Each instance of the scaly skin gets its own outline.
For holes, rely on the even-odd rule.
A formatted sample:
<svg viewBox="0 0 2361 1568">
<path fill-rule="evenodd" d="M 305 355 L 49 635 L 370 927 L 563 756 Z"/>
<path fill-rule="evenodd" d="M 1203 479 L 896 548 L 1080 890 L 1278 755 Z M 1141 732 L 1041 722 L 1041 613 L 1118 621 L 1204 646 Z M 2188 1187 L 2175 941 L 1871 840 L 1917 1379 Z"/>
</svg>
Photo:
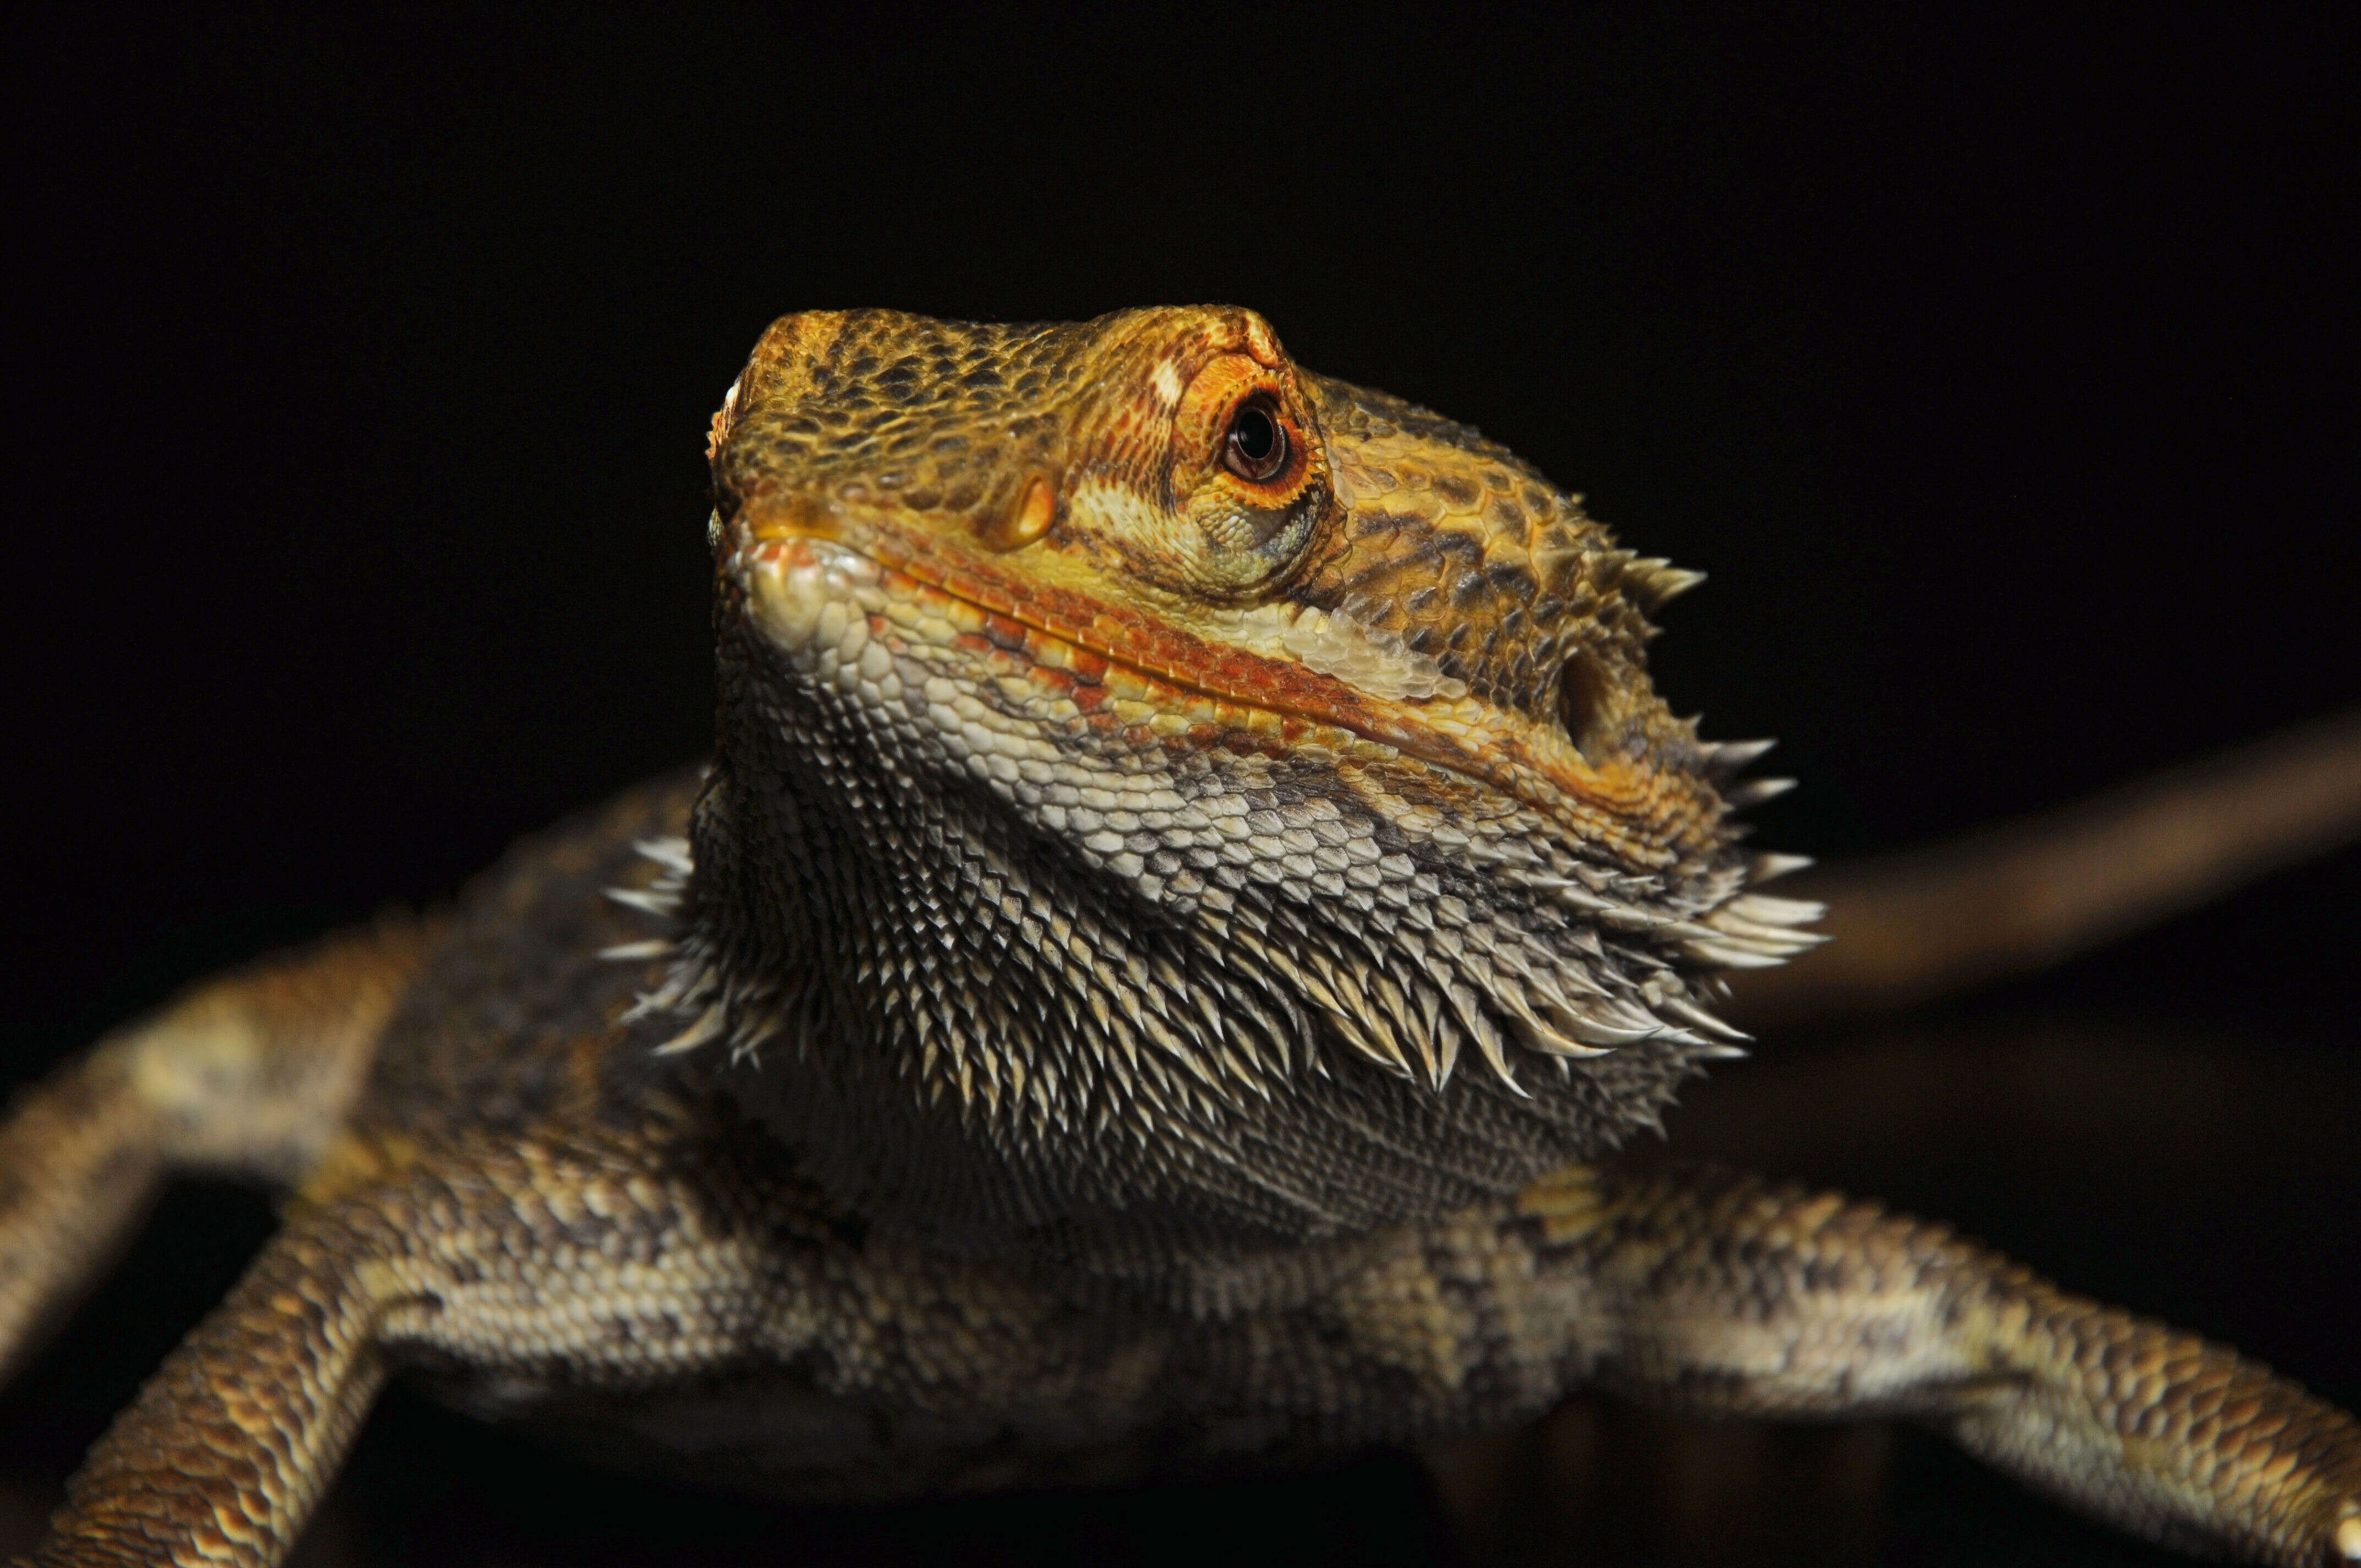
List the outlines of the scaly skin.
<svg viewBox="0 0 2361 1568">
<path fill-rule="evenodd" d="M 389 1372 L 408 1371 L 466 1409 L 544 1427 L 620 1461 L 806 1498 L 872 1498 L 1236 1465 L 1506 1425 L 1589 1383 L 1688 1407 L 1764 1415 L 1909 1413 L 2069 1501 L 2156 1539 L 2264 1562 L 2361 1559 L 2361 1427 L 2229 1352 L 2070 1297 L 1937 1227 L 1708 1170 L 1636 1178 L 1598 1162 L 1730 1035 L 1709 1013 L 1717 971 L 1800 951 L 1812 907 L 1750 892 L 1780 863 L 1740 853 L 1727 815 L 1753 750 L 1701 743 L 1647 685 L 1645 610 L 1689 579 L 1628 553 L 1512 455 L 1419 409 L 1301 372 L 1248 312 L 1133 312 L 1071 327 L 968 327 L 877 312 L 788 317 L 767 334 L 714 423 L 719 743 L 708 773 L 660 781 L 513 852 L 441 926 L 386 928 L 218 985 L 60 1072 L 0 1128 L 0 1353 L 14 1358 L 94 1268 L 164 1170 L 227 1168 L 292 1185 L 286 1227 L 91 1453 L 38 1562 L 274 1563 L 285 1555 Z"/>
</svg>

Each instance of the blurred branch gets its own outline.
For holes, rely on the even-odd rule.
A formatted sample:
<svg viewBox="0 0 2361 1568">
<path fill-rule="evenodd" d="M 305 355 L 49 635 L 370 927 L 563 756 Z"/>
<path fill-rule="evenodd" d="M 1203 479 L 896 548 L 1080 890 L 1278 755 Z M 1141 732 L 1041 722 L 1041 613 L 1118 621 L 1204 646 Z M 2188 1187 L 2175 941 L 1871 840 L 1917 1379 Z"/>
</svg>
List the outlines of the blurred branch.
<svg viewBox="0 0 2361 1568">
<path fill-rule="evenodd" d="M 1946 844 L 1818 869 L 1794 878 L 1795 895 L 1828 901 L 1829 945 L 1784 968 L 1738 975 L 1732 1017 L 1749 1029 L 1890 1011 L 2050 965 L 2219 896 L 2267 872 L 2361 837 L 2361 711 L 2308 724 L 2040 816 L 2001 825 Z"/>
</svg>

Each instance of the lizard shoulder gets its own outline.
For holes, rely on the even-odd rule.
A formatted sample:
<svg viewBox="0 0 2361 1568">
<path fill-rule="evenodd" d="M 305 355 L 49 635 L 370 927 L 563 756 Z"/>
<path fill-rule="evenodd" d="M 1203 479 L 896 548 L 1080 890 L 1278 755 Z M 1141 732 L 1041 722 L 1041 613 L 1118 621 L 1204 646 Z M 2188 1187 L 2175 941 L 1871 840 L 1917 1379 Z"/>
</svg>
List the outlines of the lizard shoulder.
<svg viewBox="0 0 2361 1568">
<path fill-rule="evenodd" d="M 684 834 L 703 770 L 690 767 L 650 781 L 519 843 L 464 891 L 448 931 L 390 1017 L 353 1121 L 357 1128 L 414 1138 L 463 1134 L 519 1138 L 567 1120 L 634 1127 L 672 1100 L 673 1076 L 652 1052 L 669 1029 L 663 1021 L 628 1022 L 635 996 L 653 984 L 662 961 L 604 957 L 612 949 L 658 939 L 667 923 L 661 914 L 616 900 L 609 890 L 647 894 L 665 869 L 642 846 L 660 847 Z"/>
</svg>

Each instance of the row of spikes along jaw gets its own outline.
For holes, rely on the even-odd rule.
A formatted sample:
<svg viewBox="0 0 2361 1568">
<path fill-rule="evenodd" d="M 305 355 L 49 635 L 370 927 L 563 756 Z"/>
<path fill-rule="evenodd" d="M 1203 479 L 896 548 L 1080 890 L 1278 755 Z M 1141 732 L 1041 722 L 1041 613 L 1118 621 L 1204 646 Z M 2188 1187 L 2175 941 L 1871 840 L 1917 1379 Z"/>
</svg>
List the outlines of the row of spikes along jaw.
<svg viewBox="0 0 2361 1568">
<path fill-rule="evenodd" d="M 1643 612 L 1697 579 L 1628 553 L 1504 450 L 1406 404 L 1295 371 L 1255 317 L 1084 323 L 1075 386 L 1005 478 L 955 517 L 900 502 L 865 442 L 811 425 L 761 351 L 716 422 L 719 745 L 689 843 L 649 844 L 656 883 L 619 895 L 680 922 L 677 943 L 633 943 L 618 956 L 671 960 L 641 1011 L 688 1022 L 662 1049 L 697 1063 L 851 1210 L 981 1249 L 1023 1241 L 1130 1277 L 1413 1218 L 1506 1190 L 1656 1122 L 1680 1079 L 1741 1038 L 1706 1010 L 1714 970 L 1776 962 L 1808 945 L 1816 906 L 1746 891 L 1795 861 L 1740 853 L 1728 811 L 1776 787 L 1731 785 L 1762 746 L 1702 744 L 1646 685 Z M 1207 503 L 1190 429 L 1232 417 L 1242 397 L 1259 399 L 1298 452 L 1294 488 L 1258 510 Z M 1207 587 L 1269 542 L 1294 554 L 1248 593 Z M 810 354 L 811 318 L 789 318 L 787 352 Z"/>
</svg>

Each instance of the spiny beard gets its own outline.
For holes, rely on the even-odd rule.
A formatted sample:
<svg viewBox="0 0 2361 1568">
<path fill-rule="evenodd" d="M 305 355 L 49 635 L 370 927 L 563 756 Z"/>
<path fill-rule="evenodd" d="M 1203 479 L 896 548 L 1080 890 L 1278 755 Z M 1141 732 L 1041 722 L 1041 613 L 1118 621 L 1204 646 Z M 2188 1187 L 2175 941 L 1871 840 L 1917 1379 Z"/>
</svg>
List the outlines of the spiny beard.
<svg viewBox="0 0 2361 1568">
<path fill-rule="evenodd" d="M 1794 950 L 1797 906 L 1742 894 L 1743 863 L 1725 854 L 1678 883 L 1591 861 L 1515 817 L 1419 838 L 1375 812 L 1320 757 L 1188 758 L 1157 778 L 1165 817 L 1015 797 L 945 756 L 939 739 L 792 667 L 755 638 L 727 641 L 724 655 L 759 665 L 726 681 L 725 744 L 698 814 L 681 956 L 656 1004 L 694 1018 L 681 1037 L 743 1107 L 784 1135 L 813 1174 L 856 1211 L 985 1247 L 1021 1234 L 1103 1267 L 1140 1272 L 1100 1255 L 1158 1229 L 1220 1248 L 1361 1230 L 1499 1194 L 1656 1122 L 1675 1084 L 1707 1057 L 1732 1054 L 1692 981 L 1714 954 Z"/>
</svg>

